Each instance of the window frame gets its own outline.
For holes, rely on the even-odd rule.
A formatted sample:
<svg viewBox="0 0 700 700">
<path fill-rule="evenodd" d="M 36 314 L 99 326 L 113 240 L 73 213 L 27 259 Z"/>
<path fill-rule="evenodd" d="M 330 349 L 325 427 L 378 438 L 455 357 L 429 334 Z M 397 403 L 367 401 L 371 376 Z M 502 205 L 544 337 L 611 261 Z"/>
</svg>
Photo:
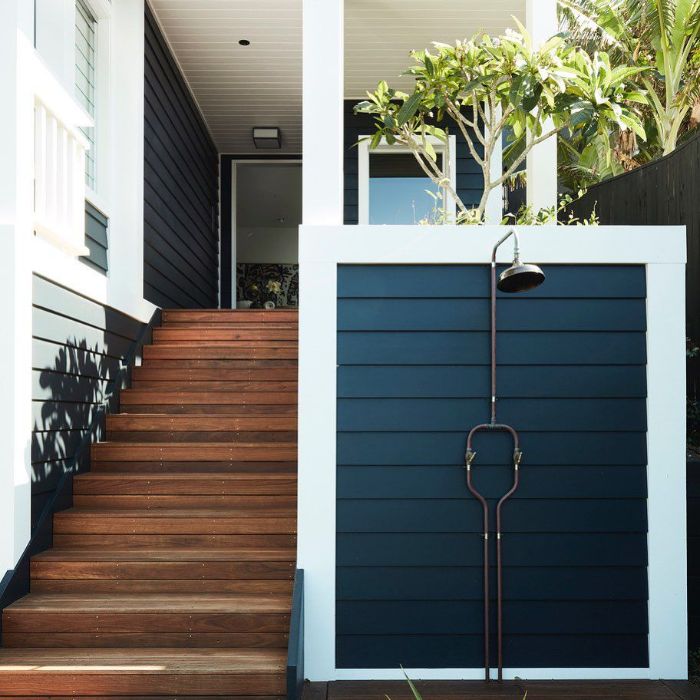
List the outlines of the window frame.
<svg viewBox="0 0 700 700">
<path fill-rule="evenodd" d="M 389 145 L 383 137 L 376 148 L 370 148 L 370 135 L 360 135 L 358 146 L 358 225 L 369 225 L 369 212 L 370 202 L 369 189 L 370 158 L 372 153 L 400 154 L 405 153 L 410 153 L 410 149 L 406 146 L 398 144 Z M 456 156 L 457 146 L 456 135 L 449 135 L 447 142 L 433 136 L 425 137 L 437 153 L 441 153 L 449 164 L 450 182 L 451 187 L 455 192 L 457 185 L 456 170 L 457 160 Z M 443 190 L 447 213 L 456 216 L 457 209 L 456 200 Z"/>
</svg>

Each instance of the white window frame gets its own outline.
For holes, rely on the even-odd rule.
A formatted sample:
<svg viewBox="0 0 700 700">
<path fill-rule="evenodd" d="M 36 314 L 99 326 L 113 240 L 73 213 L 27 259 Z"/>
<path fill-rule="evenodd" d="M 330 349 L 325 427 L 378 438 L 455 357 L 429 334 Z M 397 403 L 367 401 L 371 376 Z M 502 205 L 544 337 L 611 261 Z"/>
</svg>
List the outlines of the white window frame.
<svg viewBox="0 0 700 700">
<path fill-rule="evenodd" d="M 411 152 L 407 146 L 396 144 L 391 145 L 383 138 L 375 148 L 370 148 L 371 135 L 362 135 L 358 144 L 358 224 L 369 224 L 369 210 L 370 204 L 369 189 L 370 153 L 402 154 Z M 446 142 L 434 136 L 429 136 L 425 139 L 432 145 L 436 152 L 442 154 L 445 161 L 449 166 L 449 178 L 452 189 L 456 192 L 456 167 L 457 163 L 456 152 L 456 136 L 451 135 Z M 447 213 L 456 216 L 457 212 L 456 202 L 452 196 L 444 192 Z"/>
<path fill-rule="evenodd" d="M 96 189 L 92 189 L 86 184 L 85 199 L 109 219 L 110 212 L 110 183 L 109 179 L 110 169 L 109 165 L 110 157 L 110 79 L 111 57 L 111 2 L 107 0 L 81 0 L 88 8 L 96 21 L 95 34 L 95 78 L 96 82 L 95 91 L 95 176 Z"/>
</svg>

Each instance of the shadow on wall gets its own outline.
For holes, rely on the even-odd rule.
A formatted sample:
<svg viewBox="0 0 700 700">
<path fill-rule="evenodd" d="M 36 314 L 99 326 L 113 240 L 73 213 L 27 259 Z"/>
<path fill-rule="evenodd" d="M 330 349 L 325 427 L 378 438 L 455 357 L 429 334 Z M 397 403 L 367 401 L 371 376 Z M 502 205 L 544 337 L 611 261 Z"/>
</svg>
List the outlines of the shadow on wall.
<svg viewBox="0 0 700 700">
<path fill-rule="evenodd" d="M 100 353 L 97 343 L 92 348 L 86 340 L 73 337 L 66 340 L 64 345 L 60 346 L 51 366 L 34 371 L 33 407 L 34 411 L 34 422 L 32 434 L 32 526 L 64 473 L 84 471 L 89 465 L 89 442 L 103 439 L 105 408 L 114 401 L 114 377 L 119 367 L 118 361 Z"/>
</svg>

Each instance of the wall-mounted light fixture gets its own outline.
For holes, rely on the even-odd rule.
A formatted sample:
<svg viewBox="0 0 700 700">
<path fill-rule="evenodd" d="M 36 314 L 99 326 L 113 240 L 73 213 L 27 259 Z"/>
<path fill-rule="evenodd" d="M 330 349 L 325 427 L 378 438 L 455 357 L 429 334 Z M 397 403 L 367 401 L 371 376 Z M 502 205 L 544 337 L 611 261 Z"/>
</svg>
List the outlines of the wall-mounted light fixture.
<svg viewBox="0 0 700 700">
<path fill-rule="evenodd" d="M 281 135 L 279 127 L 253 127 L 252 134 L 253 140 L 256 148 L 261 149 L 277 149 L 281 148 Z"/>
</svg>

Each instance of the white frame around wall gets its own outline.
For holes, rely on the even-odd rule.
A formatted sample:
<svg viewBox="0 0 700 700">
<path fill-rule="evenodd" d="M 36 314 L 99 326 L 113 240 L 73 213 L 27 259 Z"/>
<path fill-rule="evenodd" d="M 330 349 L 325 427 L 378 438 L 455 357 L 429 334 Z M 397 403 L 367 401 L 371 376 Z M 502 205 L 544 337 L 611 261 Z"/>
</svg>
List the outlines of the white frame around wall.
<svg viewBox="0 0 700 700">
<path fill-rule="evenodd" d="M 647 388 L 649 651 L 649 668 L 504 668 L 505 679 L 687 679 L 685 440 L 685 278 L 686 245 L 684 227 L 541 227 L 519 227 L 523 259 L 543 264 L 632 264 L 645 266 L 647 290 Z M 310 680 L 403 679 L 402 669 L 337 669 L 335 659 L 336 497 L 337 267 L 342 264 L 488 264 L 494 242 L 508 229 L 499 226 L 465 227 L 447 226 L 305 226 L 300 227 L 300 246 L 298 536 L 298 567 L 305 570 L 305 674 Z M 425 679 L 482 679 L 482 668 L 421 669 L 405 669 L 410 677 Z"/>
<path fill-rule="evenodd" d="M 297 165 L 302 168 L 302 159 L 299 157 L 295 158 L 291 157 L 287 158 L 271 158 L 257 157 L 245 158 L 239 157 L 231 160 L 231 188 L 230 195 L 231 217 L 231 278 L 230 282 L 231 286 L 231 308 L 235 309 L 237 301 L 237 273 L 236 269 L 237 261 L 237 222 L 236 217 L 237 211 L 236 207 L 237 169 L 238 165 L 274 165 L 278 164 Z"/>
<path fill-rule="evenodd" d="M 398 144 L 389 145 L 384 137 L 376 148 L 370 148 L 371 135 L 360 135 L 358 142 L 358 223 L 364 225 L 369 224 L 370 197 L 369 185 L 370 173 L 370 157 L 372 153 L 401 154 L 410 153 L 410 149 L 406 146 Z M 457 163 L 456 153 L 457 149 L 456 136 L 450 135 L 447 142 L 432 136 L 427 136 L 426 140 L 432 145 L 436 152 L 443 155 L 443 159 L 448 163 L 450 185 L 455 192 L 457 185 L 456 167 Z M 443 188 L 447 214 L 456 217 L 457 207 L 455 199 L 446 193 Z"/>
</svg>

